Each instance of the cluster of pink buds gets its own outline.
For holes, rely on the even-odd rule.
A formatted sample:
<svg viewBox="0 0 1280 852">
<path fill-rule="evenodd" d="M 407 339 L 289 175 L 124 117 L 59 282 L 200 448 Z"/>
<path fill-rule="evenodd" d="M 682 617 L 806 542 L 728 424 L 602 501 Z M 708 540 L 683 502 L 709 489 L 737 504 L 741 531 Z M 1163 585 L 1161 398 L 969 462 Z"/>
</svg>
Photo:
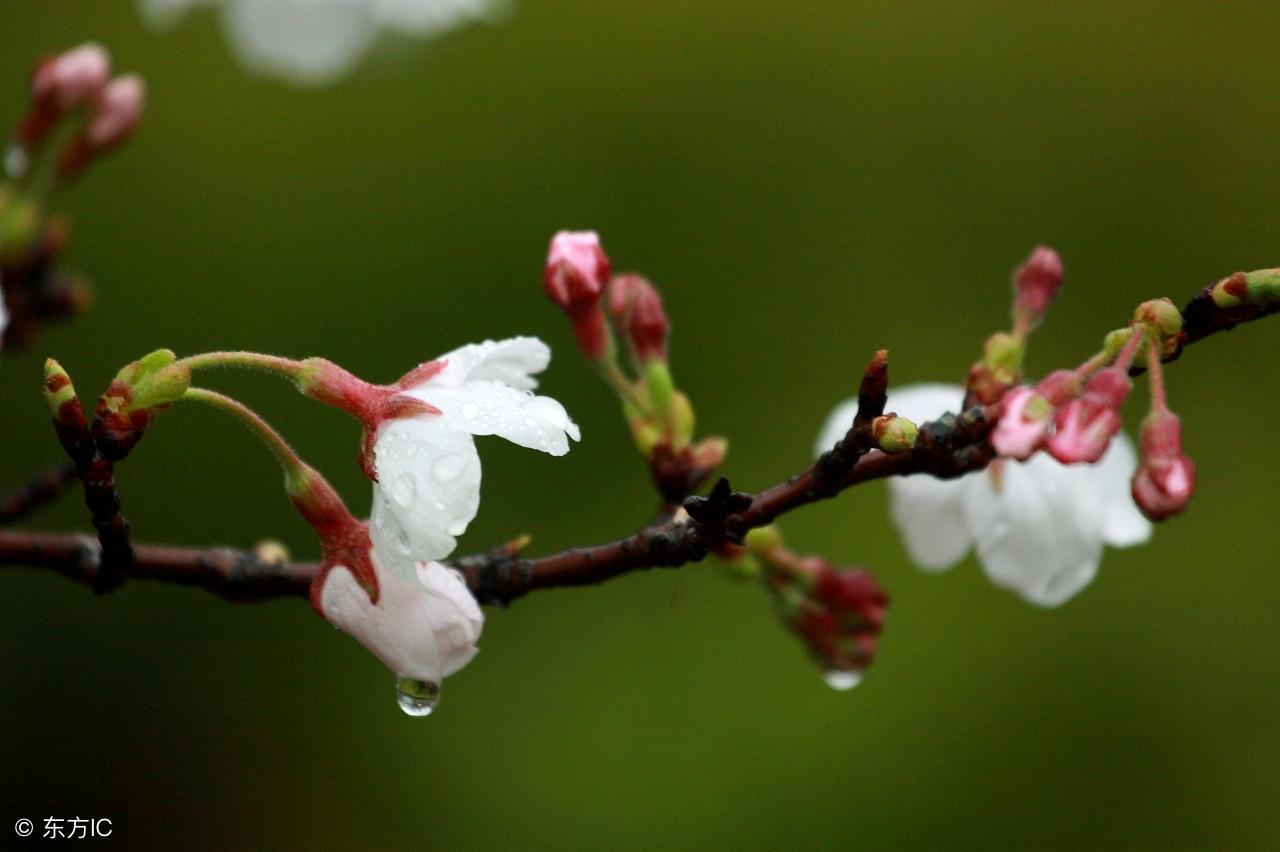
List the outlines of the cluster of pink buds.
<svg viewBox="0 0 1280 852">
<path fill-rule="evenodd" d="M 1145 351 L 1151 385 L 1152 409 L 1143 426 L 1141 465 L 1132 485 L 1135 502 L 1151 520 L 1161 520 L 1182 510 L 1190 499 L 1194 482 L 1194 465 L 1182 454 L 1179 418 L 1167 410 L 1161 361 L 1175 347 L 1182 319 L 1169 300 L 1157 300 L 1140 305 L 1129 328 L 1111 334 L 1103 351 L 1077 369 L 1053 372 L 1034 387 L 1020 386 L 1008 391 L 1000 402 L 1001 414 L 990 440 L 999 455 L 1024 461 L 1042 448 L 1063 464 L 1099 462 L 1122 427 L 1120 411 L 1133 388 L 1128 373 L 1135 358 Z M 1102 367 L 1118 346 L 1112 365 Z"/>
<path fill-rule="evenodd" d="M 1038 326 L 1063 284 L 1063 264 L 1057 252 L 1047 246 L 1037 246 L 1013 275 L 1013 324 L 1011 330 L 998 332 L 990 336 L 984 344 L 983 357 L 972 365 L 966 385 L 966 406 L 992 404 L 1001 399 L 1019 379 L 1030 333 Z"/>
<path fill-rule="evenodd" d="M 38 62 L 30 79 L 29 108 L 9 143 L 4 162 L 6 180 L 0 181 L 0 280 L 10 321 L 6 341 L 29 342 L 44 321 L 80 313 L 89 305 L 89 287 L 83 279 L 62 272 L 57 262 L 68 232 L 65 223 L 47 212 L 49 195 L 58 184 L 78 174 L 102 154 L 129 138 L 140 120 L 145 95 L 143 82 L 136 74 L 111 78 L 111 58 L 100 45 L 87 44 Z M 42 152 L 53 147 L 55 137 L 67 139 L 62 150 L 41 159 Z"/>
<path fill-rule="evenodd" d="M 773 595 L 779 618 L 803 640 L 810 654 L 826 671 L 827 683 L 838 690 L 856 686 L 874 658 L 878 636 L 883 627 L 888 596 L 871 573 L 860 568 L 838 569 L 820 557 L 781 557 L 776 553 L 765 560 L 769 567 L 765 581 Z"/>
<path fill-rule="evenodd" d="M 723 460 L 728 444 L 721 438 L 708 438 L 693 446 L 694 414 L 688 398 L 675 387 L 668 360 L 669 322 L 659 290 L 648 279 L 636 273 L 612 275 L 612 266 L 595 231 L 560 231 L 551 239 L 543 275 L 544 290 L 571 322 L 580 353 L 619 395 L 637 447 L 651 463 L 651 472 L 659 489 L 675 503 L 690 493 Z M 625 364 L 618 357 L 624 350 L 627 356 Z"/>
<path fill-rule="evenodd" d="M 80 172 L 99 155 L 117 146 L 131 135 L 141 118 L 146 89 L 141 78 L 132 74 L 111 78 L 111 60 L 106 50 L 97 44 L 89 43 L 61 54 L 44 58 L 35 67 L 30 82 L 30 106 L 16 133 L 6 165 L 11 177 L 22 178 L 29 169 L 28 158 L 43 147 L 64 120 L 82 117 L 69 142 L 58 158 L 56 169 L 58 178 L 67 178 Z"/>
<path fill-rule="evenodd" d="M 666 362 L 669 325 L 658 290 L 644 277 L 634 273 L 613 276 L 611 264 L 595 231 L 561 231 L 554 235 L 550 243 L 543 279 L 547 296 L 569 316 L 581 354 L 590 361 L 598 362 L 616 357 L 615 334 L 621 337 L 634 363 L 640 368 L 652 361 Z"/>
</svg>

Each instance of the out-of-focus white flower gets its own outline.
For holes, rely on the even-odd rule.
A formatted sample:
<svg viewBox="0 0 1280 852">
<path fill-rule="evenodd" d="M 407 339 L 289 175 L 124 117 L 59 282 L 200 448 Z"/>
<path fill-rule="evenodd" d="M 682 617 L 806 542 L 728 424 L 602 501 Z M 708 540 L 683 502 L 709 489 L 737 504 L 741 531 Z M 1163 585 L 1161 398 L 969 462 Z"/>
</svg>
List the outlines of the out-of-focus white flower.
<svg viewBox="0 0 1280 852">
<path fill-rule="evenodd" d="M 890 478 L 891 512 L 913 561 L 926 570 L 945 570 L 961 560 L 972 547 L 992 583 L 1015 591 L 1028 602 L 1047 607 L 1060 605 L 1083 589 L 1096 575 L 1104 544 L 1122 548 L 1147 541 L 1152 525 L 1140 514 L 1130 495 L 1129 480 L 1137 465 L 1134 449 L 1127 437 L 1119 433 L 1099 463 L 1064 465 L 1042 452 L 1023 462 L 1004 459 L 985 469 L 948 481 L 925 475 Z M 957 411 L 962 403 L 963 389 L 948 384 L 912 385 L 890 394 L 886 408 L 917 422 L 929 421 L 948 411 Z M 820 434 L 816 452 L 828 450 L 845 434 L 857 410 L 856 399 L 838 405 Z"/>
<path fill-rule="evenodd" d="M 0 347 L 3 347 L 4 334 L 9 324 L 10 318 L 5 299 L 2 280 L 0 280 Z"/>
<path fill-rule="evenodd" d="M 251 71 L 301 85 L 319 86 L 334 82 L 348 72 L 384 35 L 426 39 L 474 22 L 495 22 L 505 17 L 511 6 L 510 0 L 138 0 L 145 18 L 159 26 L 170 25 L 193 7 L 220 6 L 223 25 L 233 49 L 242 64 Z"/>
<path fill-rule="evenodd" d="M 376 547 L 368 554 L 380 589 L 376 605 L 346 565 L 334 565 L 326 576 L 318 599 L 324 617 L 359 641 L 400 678 L 423 682 L 438 689 L 441 680 L 465 666 L 479 650 L 475 647 L 484 623 L 483 613 L 458 572 L 436 562 L 420 563 L 414 566 L 415 583 L 409 583 L 383 566 Z"/>
<path fill-rule="evenodd" d="M 375 483 L 371 531 L 373 543 L 384 565 L 411 583 L 416 582 L 415 563 L 441 559 L 448 555 L 479 509 L 481 466 L 472 436 L 497 435 L 517 444 L 558 456 L 569 452 L 569 439 L 578 440 L 581 434 L 561 404 L 552 398 L 534 395 L 535 375 L 547 368 L 551 350 L 537 338 L 519 337 L 498 342 L 488 341 L 459 348 L 437 359 L 442 368 L 402 394 L 428 404 L 441 412 L 389 419 L 378 425 L 374 446 Z"/>
</svg>

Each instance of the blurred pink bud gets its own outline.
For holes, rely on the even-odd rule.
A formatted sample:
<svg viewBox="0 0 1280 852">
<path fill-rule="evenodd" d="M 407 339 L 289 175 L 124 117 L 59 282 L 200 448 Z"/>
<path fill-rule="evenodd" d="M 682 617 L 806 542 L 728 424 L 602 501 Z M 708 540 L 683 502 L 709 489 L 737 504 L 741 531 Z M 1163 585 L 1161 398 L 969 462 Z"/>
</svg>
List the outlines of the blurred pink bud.
<svg viewBox="0 0 1280 852">
<path fill-rule="evenodd" d="M 1045 312 L 1061 287 L 1063 279 L 1063 268 L 1061 260 L 1057 252 L 1047 246 L 1036 246 L 1026 262 L 1016 271 L 1014 279 L 1017 308 L 1038 318 Z"/>
<path fill-rule="evenodd" d="M 1142 427 L 1140 464 L 1132 483 L 1132 496 L 1143 513 L 1152 521 L 1161 521 L 1184 510 L 1192 496 L 1195 480 L 1195 465 L 1182 451 L 1180 419 L 1166 409 L 1156 409 L 1149 414 Z"/>
<path fill-rule="evenodd" d="M 1048 441 L 1048 449 L 1055 459 L 1065 464 L 1082 462 L 1093 463 L 1101 459 L 1122 424 L 1118 411 L 1123 404 L 1131 388 L 1131 383 L 1121 369 L 1109 368 L 1098 373 L 1087 385 L 1081 398 L 1073 400 L 1058 408 L 1055 420 L 1055 433 Z"/>
<path fill-rule="evenodd" d="M 871 662 L 875 652 L 877 636 L 882 630 L 888 597 L 873 575 L 862 569 L 839 570 L 820 558 L 809 558 L 804 560 L 812 584 L 790 616 L 789 625 L 804 641 L 812 655 L 831 672 L 841 672 L 851 675 L 860 674 Z M 772 581 L 781 582 L 776 575 Z"/>
<path fill-rule="evenodd" d="M 111 69 L 111 60 L 106 50 L 96 43 L 87 43 L 58 56 L 42 61 L 36 68 L 31 81 L 31 95 L 37 102 L 53 104 L 63 114 L 87 104 L 106 85 Z"/>
<path fill-rule="evenodd" d="M 35 148 L 45 140 L 61 118 L 73 111 L 89 104 L 107 83 L 111 65 L 110 58 L 105 49 L 95 43 L 87 43 L 63 54 L 47 57 L 37 64 L 31 76 L 30 89 L 32 104 L 17 133 L 18 141 L 28 148 Z"/>
<path fill-rule="evenodd" d="M 560 231 L 551 239 L 544 273 L 544 287 L 547 294 L 570 318 L 580 351 L 588 360 L 600 360 L 608 350 L 610 338 L 606 320 L 599 304 L 611 274 L 610 263 L 601 246 L 598 235 L 593 231 L 578 232 Z"/>
<path fill-rule="evenodd" d="M 145 101 L 145 85 L 140 75 L 130 74 L 115 78 L 98 93 L 88 124 L 69 143 L 59 159 L 58 172 L 60 177 L 69 177 L 79 172 L 97 156 L 119 145 L 131 135 L 140 121 Z"/>
<path fill-rule="evenodd" d="M 1000 456 L 1025 460 L 1043 446 L 1053 419 L 1054 408 L 1035 389 L 1021 385 L 1007 393 L 1002 400 L 1000 418 L 991 437 L 991 443 Z"/>
<path fill-rule="evenodd" d="M 608 307 L 616 327 L 623 333 L 637 362 L 643 363 L 650 360 L 666 360 L 669 325 L 659 292 L 649 281 L 640 275 L 630 274 L 617 277 L 611 283 L 609 289 Z"/>
<path fill-rule="evenodd" d="M 97 152 L 104 151 L 121 143 L 133 132 L 141 118 L 145 97 L 145 83 L 136 73 L 115 78 L 102 91 L 98 98 L 94 115 L 87 126 L 85 132 L 88 143 Z"/>
</svg>

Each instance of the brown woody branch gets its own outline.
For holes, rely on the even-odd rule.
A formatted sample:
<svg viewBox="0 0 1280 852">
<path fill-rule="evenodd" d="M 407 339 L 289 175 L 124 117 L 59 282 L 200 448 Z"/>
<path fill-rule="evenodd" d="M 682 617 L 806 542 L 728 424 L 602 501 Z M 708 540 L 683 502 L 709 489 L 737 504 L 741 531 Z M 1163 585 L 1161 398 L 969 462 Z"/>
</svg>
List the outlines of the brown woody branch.
<svg viewBox="0 0 1280 852">
<path fill-rule="evenodd" d="M 535 589 L 596 584 L 631 571 L 659 567 L 677 567 L 701 560 L 719 547 L 741 541 L 745 533 L 801 506 L 830 498 L 859 483 L 898 475 L 927 474 L 946 479 L 984 468 L 995 456 L 986 439 L 994 422 L 994 410 L 980 406 L 921 425 L 914 448 L 894 455 L 873 449 L 867 431 L 872 420 L 883 412 L 887 373 L 883 353 L 878 353 L 865 374 L 859 396 L 859 412 L 846 436 L 830 451 L 800 473 L 753 496 L 732 491 L 723 478 L 707 497 L 686 497 L 683 511 L 619 540 L 588 548 L 578 548 L 535 559 L 522 558 L 514 547 L 502 547 L 484 554 L 458 558 L 453 562 L 481 603 L 503 605 Z M 131 577 L 199 587 L 233 601 L 263 600 L 283 596 L 305 597 L 318 565 L 266 563 L 250 552 L 224 548 L 194 549 L 138 545 L 133 548 Z M 47 534 L 0 531 L 0 565 L 50 568 L 80 582 L 101 587 L 102 544 L 80 534 Z M 1273 313 L 1273 309 L 1242 311 L 1217 308 L 1205 290 L 1195 296 L 1184 310 L 1186 322 L 1176 358 L 1184 347 L 1222 330 Z"/>
<path fill-rule="evenodd" d="M 44 471 L 0 498 L 0 525 L 15 523 L 36 509 L 47 504 L 55 499 L 67 488 L 78 481 L 78 470 L 74 463 L 69 462 L 57 467 Z"/>
</svg>

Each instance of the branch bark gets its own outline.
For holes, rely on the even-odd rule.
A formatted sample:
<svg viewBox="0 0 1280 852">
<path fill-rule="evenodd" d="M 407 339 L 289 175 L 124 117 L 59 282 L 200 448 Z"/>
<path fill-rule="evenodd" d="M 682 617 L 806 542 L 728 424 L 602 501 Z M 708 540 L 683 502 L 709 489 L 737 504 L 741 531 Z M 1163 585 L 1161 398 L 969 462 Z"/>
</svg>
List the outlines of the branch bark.
<svg viewBox="0 0 1280 852">
<path fill-rule="evenodd" d="M 592 547 L 577 548 L 534 559 L 521 557 L 509 546 L 452 561 L 480 602 L 502 606 L 536 589 L 597 584 L 632 571 L 660 567 L 678 567 L 701 560 L 722 545 L 740 542 L 745 533 L 803 505 L 830 498 L 863 482 L 901 475 L 919 474 L 950 478 L 987 467 L 995 455 L 986 439 L 995 422 L 996 408 L 980 406 L 921 425 L 914 448 L 894 455 L 872 449 L 865 430 L 883 410 L 887 368 L 880 352 L 867 369 L 859 395 L 860 410 L 844 439 L 812 465 L 783 482 L 752 495 L 733 492 L 723 478 L 706 498 L 687 497 L 682 510 L 625 538 Z M 198 587 L 231 601 L 253 601 L 284 597 L 306 597 L 318 565 L 311 563 L 268 564 L 251 552 L 227 548 L 198 549 L 135 544 L 130 577 Z M 102 588 L 102 544 L 83 534 L 0 531 L 0 565 L 51 569 L 94 588 Z M 1197 294 L 1183 311 L 1187 320 L 1177 357 L 1186 346 L 1239 324 L 1269 315 L 1275 310 L 1225 311 L 1205 302 L 1207 290 Z"/>
</svg>

